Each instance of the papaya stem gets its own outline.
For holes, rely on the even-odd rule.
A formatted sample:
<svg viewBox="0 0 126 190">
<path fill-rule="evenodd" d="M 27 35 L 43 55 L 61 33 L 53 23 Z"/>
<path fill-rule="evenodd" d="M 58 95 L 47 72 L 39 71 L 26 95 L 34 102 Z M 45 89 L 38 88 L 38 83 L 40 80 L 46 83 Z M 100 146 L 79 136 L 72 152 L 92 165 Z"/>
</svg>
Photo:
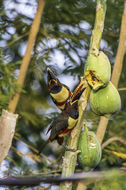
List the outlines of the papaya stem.
<svg viewBox="0 0 126 190">
<path fill-rule="evenodd" d="M 84 130 L 87 131 L 88 131 L 88 128 L 86 122 L 84 122 Z"/>
</svg>

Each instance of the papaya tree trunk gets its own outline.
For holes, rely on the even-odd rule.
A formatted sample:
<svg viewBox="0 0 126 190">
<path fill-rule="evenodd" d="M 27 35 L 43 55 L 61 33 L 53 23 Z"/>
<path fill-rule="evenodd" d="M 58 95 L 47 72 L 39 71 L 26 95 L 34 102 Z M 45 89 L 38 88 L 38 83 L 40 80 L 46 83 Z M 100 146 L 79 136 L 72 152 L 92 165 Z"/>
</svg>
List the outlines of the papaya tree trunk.
<svg viewBox="0 0 126 190">
<path fill-rule="evenodd" d="M 94 29 L 93 29 L 90 43 L 89 54 L 91 53 L 94 48 L 99 50 L 101 37 L 104 27 L 104 22 L 106 10 L 106 0 L 97 0 L 96 12 L 96 16 L 95 20 Z M 84 107 L 80 106 L 79 113 L 79 118 L 78 122 L 76 126 L 72 131 L 68 140 L 68 148 L 72 149 L 77 150 L 78 143 L 83 123 L 84 112 L 86 108 L 88 99 L 90 94 L 90 87 L 88 86 L 84 94 L 83 95 Z M 73 174 L 75 169 L 77 157 L 78 152 L 79 151 L 75 152 L 66 151 L 63 159 L 62 176 L 69 176 Z M 66 182 L 60 184 L 59 190 L 71 190 L 72 188 L 72 183 L 70 182 Z"/>
</svg>

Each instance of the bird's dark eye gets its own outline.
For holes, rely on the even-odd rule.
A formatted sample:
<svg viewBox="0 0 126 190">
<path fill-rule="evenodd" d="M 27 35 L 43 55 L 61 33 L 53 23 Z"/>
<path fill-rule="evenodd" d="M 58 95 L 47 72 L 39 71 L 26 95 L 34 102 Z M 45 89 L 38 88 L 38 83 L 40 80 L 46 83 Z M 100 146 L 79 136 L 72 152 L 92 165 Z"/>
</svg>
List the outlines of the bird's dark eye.
<svg viewBox="0 0 126 190">
<path fill-rule="evenodd" d="M 57 83 L 57 81 L 55 80 L 51 80 L 51 85 L 56 85 Z"/>
<path fill-rule="evenodd" d="M 62 87 L 63 86 L 55 85 L 54 85 L 51 90 L 53 94 L 54 93 L 57 93 L 61 91 Z"/>
</svg>

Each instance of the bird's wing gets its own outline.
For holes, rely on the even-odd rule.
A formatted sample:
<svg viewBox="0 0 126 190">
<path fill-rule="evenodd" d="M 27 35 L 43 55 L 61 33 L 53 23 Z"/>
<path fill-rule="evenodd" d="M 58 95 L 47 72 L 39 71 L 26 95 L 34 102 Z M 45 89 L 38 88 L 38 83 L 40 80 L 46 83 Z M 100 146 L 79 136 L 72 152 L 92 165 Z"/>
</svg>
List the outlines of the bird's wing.
<svg viewBox="0 0 126 190">
<path fill-rule="evenodd" d="M 57 136 L 67 128 L 68 124 L 68 118 L 67 117 L 65 118 L 64 116 L 60 115 L 57 119 L 53 121 L 50 127 L 51 131 L 51 133 L 49 139 L 52 141 L 57 138 Z"/>
</svg>

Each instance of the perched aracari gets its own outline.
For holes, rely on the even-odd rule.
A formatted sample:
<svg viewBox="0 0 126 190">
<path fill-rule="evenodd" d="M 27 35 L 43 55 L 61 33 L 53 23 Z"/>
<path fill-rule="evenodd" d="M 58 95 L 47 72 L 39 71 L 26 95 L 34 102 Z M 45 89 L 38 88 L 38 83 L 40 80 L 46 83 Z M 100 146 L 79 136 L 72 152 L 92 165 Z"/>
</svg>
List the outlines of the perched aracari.
<svg viewBox="0 0 126 190">
<path fill-rule="evenodd" d="M 51 96 L 53 100 L 53 101 L 59 109 L 63 110 L 64 109 L 67 102 L 67 101 L 71 95 L 72 94 L 68 87 L 60 82 L 53 72 L 49 67 L 47 67 L 48 77 L 48 89 Z"/>
<path fill-rule="evenodd" d="M 69 102 L 66 103 L 65 108 L 62 112 L 51 124 L 47 132 L 51 131 L 49 139 L 43 144 L 39 152 L 39 154 L 40 154 L 42 150 L 43 150 L 47 143 L 51 142 L 56 139 L 59 144 L 61 145 L 63 143 L 64 137 L 69 131 L 73 129 L 76 124 L 78 120 L 79 115 L 78 104 L 79 99 L 86 87 L 84 85 L 80 85 L 78 89 L 78 92 L 76 91 L 75 95 L 73 95 Z"/>
</svg>

